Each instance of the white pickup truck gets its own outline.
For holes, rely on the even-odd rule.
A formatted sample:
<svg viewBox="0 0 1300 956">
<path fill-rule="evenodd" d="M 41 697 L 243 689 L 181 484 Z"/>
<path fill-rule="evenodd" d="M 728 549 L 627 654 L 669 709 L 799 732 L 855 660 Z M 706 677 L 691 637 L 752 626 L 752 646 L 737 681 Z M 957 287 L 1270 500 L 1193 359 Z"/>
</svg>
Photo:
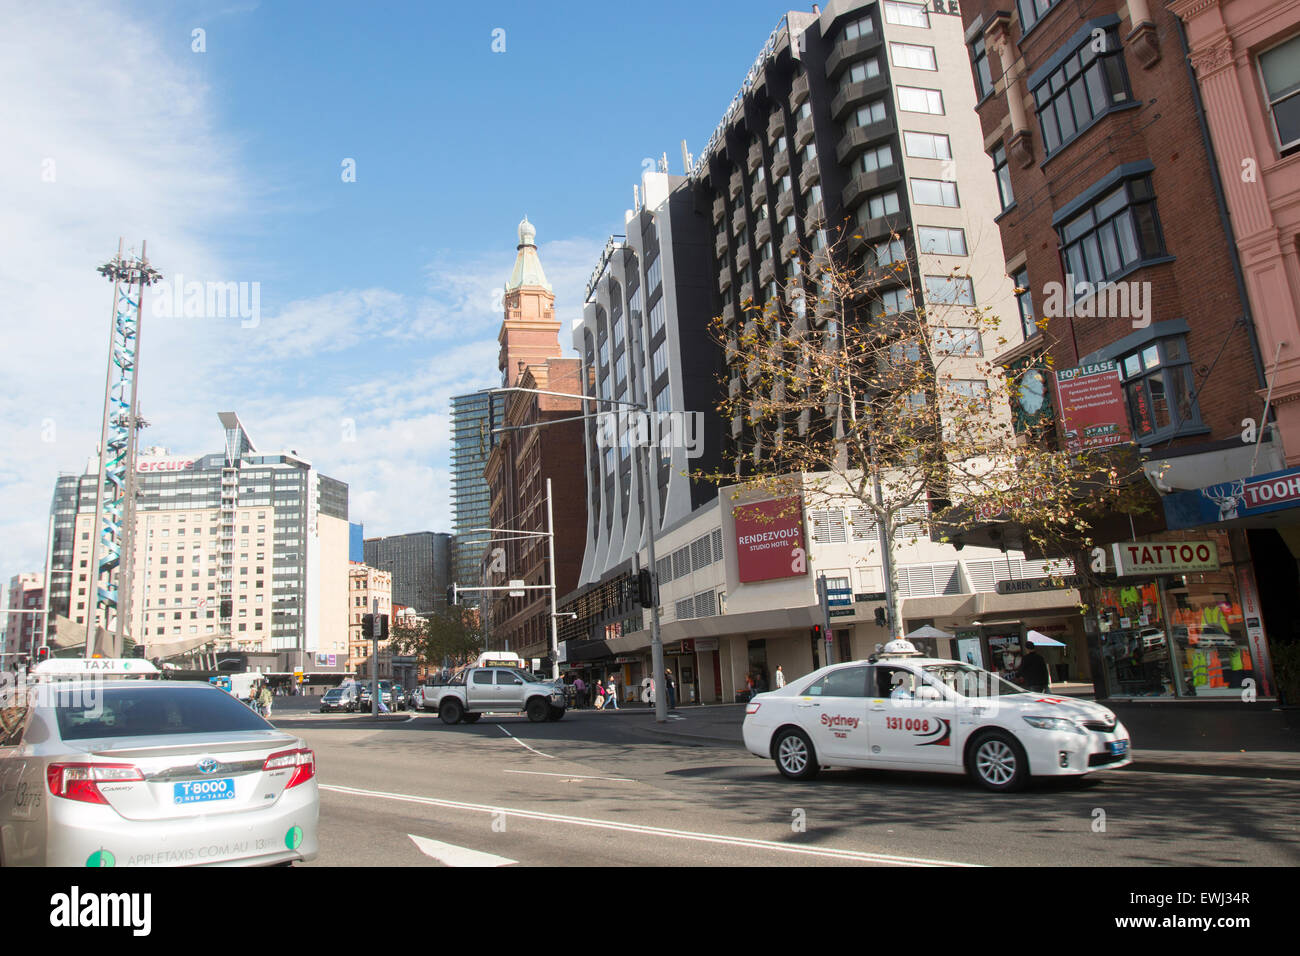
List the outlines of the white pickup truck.
<svg viewBox="0 0 1300 956">
<path fill-rule="evenodd" d="M 565 712 L 565 692 L 558 682 L 544 681 L 518 667 L 473 667 L 463 671 L 445 683 L 426 684 L 423 689 L 423 708 L 427 711 L 435 711 L 445 723 L 474 722 L 484 713 L 526 713 L 530 720 L 537 722 L 560 720 Z"/>
</svg>

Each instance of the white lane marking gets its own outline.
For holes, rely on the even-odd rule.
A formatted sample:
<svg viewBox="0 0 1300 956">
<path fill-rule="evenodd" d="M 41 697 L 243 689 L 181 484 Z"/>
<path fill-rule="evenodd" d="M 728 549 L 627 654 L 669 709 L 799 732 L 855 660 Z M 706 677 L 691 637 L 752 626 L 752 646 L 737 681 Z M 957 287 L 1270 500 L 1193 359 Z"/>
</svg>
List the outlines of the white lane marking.
<svg viewBox="0 0 1300 956">
<path fill-rule="evenodd" d="M 543 775 L 559 777 L 570 779 L 583 779 L 628 782 L 636 782 L 631 778 L 627 778 L 600 776 L 555 773 L 532 771 L 510 770 L 505 770 L 504 773 L 539 775 Z"/>
<path fill-rule="evenodd" d="M 473 804 L 434 798 L 340 786 L 320 784 L 318 790 L 343 794 L 392 800 L 465 811 L 508 815 L 523 819 L 566 824 L 597 829 L 603 829 L 765 850 L 889 865 L 970 867 L 980 865 L 951 861 L 897 856 L 825 847 L 806 846 L 779 842 L 657 827 L 486 805 Z"/>
<path fill-rule="evenodd" d="M 520 739 L 515 737 L 506 730 L 504 726 L 497 724 L 498 728 L 508 737 L 530 751 L 540 756 L 550 759 L 555 759 L 553 755 L 546 754 L 539 751 Z"/>
<path fill-rule="evenodd" d="M 514 865 L 517 861 L 492 854 L 408 834 L 408 836 L 424 854 L 450 867 L 498 867 Z"/>
</svg>

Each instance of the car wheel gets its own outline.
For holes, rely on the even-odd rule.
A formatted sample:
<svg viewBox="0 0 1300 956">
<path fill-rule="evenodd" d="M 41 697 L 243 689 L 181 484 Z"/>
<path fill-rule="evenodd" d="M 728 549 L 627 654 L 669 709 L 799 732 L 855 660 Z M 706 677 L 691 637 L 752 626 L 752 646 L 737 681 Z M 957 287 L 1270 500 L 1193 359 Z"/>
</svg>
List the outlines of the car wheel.
<svg viewBox="0 0 1300 956">
<path fill-rule="evenodd" d="M 467 713 L 463 718 L 466 723 L 474 723 L 478 721 L 482 715 L 478 713 Z"/>
<path fill-rule="evenodd" d="M 1022 789 L 1028 781 L 1029 771 L 1027 756 L 1019 743 L 1010 735 L 1001 731 L 992 731 L 978 737 L 972 746 L 968 760 L 968 770 L 977 782 L 986 789 L 997 792 L 1012 792 Z"/>
<path fill-rule="evenodd" d="M 774 743 L 773 752 L 779 771 L 788 778 L 798 780 L 807 780 L 815 777 L 820 769 L 812 743 L 803 732 L 795 728 L 787 728 L 778 735 Z"/>
<path fill-rule="evenodd" d="M 451 725 L 458 723 L 464 715 L 461 707 L 458 702 L 453 700 L 443 704 L 440 709 L 440 716 L 444 723 Z"/>
<path fill-rule="evenodd" d="M 528 701 L 526 710 L 528 718 L 533 722 L 543 722 L 549 720 L 550 710 L 550 704 L 543 698 L 538 697 Z"/>
<path fill-rule="evenodd" d="M 558 721 L 562 719 L 566 711 L 566 709 L 562 707 L 550 707 L 549 718 L 552 721 Z"/>
</svg>

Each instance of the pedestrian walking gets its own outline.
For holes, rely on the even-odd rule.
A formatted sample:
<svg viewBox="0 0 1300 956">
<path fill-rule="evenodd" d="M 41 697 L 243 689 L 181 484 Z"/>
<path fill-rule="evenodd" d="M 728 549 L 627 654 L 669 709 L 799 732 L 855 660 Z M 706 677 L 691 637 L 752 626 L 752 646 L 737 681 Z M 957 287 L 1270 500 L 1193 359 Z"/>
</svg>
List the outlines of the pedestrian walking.
<svg viewBox="0 0 1300 956">
<path fill-rule="evenodd" d="M 619 710 L 617 696 L 617 685 L 614 676 L 610 675 L 608 682 L 608 689 L 606 697 L 606 707 L 611 707 L 615 710 Z"/>
<path fill-rule="evenodd" d="M 1028 690 L 1045 694 L 1049 689 L 1049 679 L 1048 668 L 1045 660 L 1038 652 L 1036 646 L 1030 645 L 1020 662 L 1019 669 L 1020 679 Z"/>
<path fill-rule="evenodd" d="M 585 706 L 586 694 L 586 685 L 580 676 L 576 676 L 573 685 L 576 696 L 576 706 L 580 709 Z"/>
<path fill-rule="evenodd" d="M 595 689 L 594 695 L 593 706 L 599 710 L 603 710 L 606 702 L 606 694 L 604 685 L 597 679 L 594 685 Z"/>
<path fill-rule="evenodd" d="M 778 665 L 775 676 L 775 685 L 778 690 L 784 687 L 786 682 L 781 665 Z"/>
<path fill-rule="evenodd" d="M 666 669 L 665 674 L 665 682 L 668 700 L 668 709 L 676 709 L 676 686 L 671 669 Z"/>
<path fill-rule="evenodd" d="M 747 674 L 746 681 L 746 701 L 753 698 L 755 685 L 753 674 Z"/>
<path fill-rule="evenodd" d="M 263 684 L 261 694 L 262 712 L 262 716 L 266 717 L 270 717 L 272 713 L 272 706 L 273 696 L 268 684 Z"/>
</svg>

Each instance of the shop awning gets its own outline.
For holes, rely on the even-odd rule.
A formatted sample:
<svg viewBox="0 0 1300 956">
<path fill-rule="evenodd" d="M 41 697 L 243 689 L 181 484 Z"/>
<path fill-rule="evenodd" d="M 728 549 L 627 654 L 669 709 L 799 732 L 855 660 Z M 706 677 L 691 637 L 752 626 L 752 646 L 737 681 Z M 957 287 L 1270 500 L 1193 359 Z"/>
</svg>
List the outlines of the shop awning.
<svg viewBox="0 0 1300 956">
<path fill-rule="evenodd" d="M 1049 637 L 1035 630 L 1028 630 L 1026 637 L 1027 642 L 1032 645 L 1047 647 L 1065 647 L 1065 644 Z"/>
</svg>

